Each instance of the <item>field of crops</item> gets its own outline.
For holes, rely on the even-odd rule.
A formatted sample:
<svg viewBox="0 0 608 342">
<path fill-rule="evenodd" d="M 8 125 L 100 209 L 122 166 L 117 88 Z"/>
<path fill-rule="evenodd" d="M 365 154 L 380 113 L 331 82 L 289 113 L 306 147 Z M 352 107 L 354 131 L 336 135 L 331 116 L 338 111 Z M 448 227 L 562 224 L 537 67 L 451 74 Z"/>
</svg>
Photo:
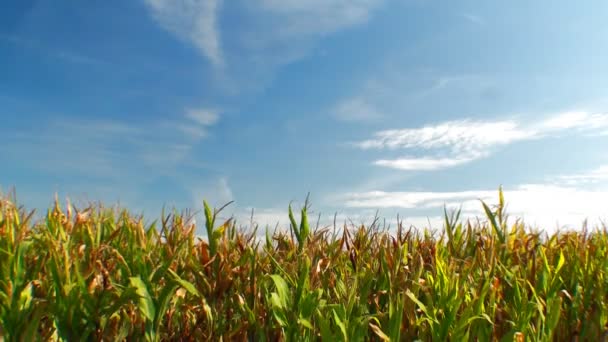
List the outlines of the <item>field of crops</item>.
<svg viewBox="0 0 608 342">
<path fill-rule="evenodd" d="M 314 229 L 308 223 L 306 206 L 294 214 L 289 207 L 290 230 L 272 232 L 263 227 L 240 230 L 234 221 L 216 222 L 217 212 L 204 205 L 206 236 L 200 239 L 186 217 L 177 213 L 165 214 L 156 223 L 146 226 L 143 219 L 123 211 L 93 207 L 81 210 L 56 204 L 41 222 L 32 222 L 32 215 L 6 198 L 0 200 L 0 333 L 5 341 L 64 340 L 135 340 L 292 341 L 296 340 L 353 341 L 464 341 L 468 340 L 543 341 L 599 341 L 606 339 L 608 318 L 608 233 L 606 228 L 549 234 L 530 232 L 521 221 L 506 220 L 501 192 L 497 207 L 481 203 L 487 216 L 480 222 L 460 222 L 457 213 L 447 214 L 442 235 L 401 226 L 387 231 L 374 222 L 368 226 L 336 226 Z"/>
</svg>

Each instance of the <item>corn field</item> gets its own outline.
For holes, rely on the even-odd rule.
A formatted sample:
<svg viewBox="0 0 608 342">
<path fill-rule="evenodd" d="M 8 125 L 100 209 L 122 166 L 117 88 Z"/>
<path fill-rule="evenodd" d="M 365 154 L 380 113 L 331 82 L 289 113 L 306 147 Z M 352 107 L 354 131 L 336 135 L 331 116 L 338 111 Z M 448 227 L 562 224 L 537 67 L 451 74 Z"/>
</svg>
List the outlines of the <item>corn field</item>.
<svg viewBox="0 0 608 342">
<path fill-rule="evenodd" d="M 79 210 L 69 204 L 63 209 L 57 201 L 43 219 L 33 222 L 33 214 L 6 197 L 0 200 L 0 335 L 4 341 L 125 341 L 205 341 L 578 341 L 605 341 L 608 333 L 608 230 L 604 227 L 546 234 L 532 231 L 520 221 L 510 222 L 504 212 L 504 201 L 501 190 L 496 207 L 479 202 L 487 217 L 474 222 L 460 220 L 458 212 L 445 213 L 445 222 L 440 234 L 399 226 L 389 231 L 375 222 L 367 226 L 334 226 L 312 229 L 308 221 L 307 204 L 295 215 L 290 205 L 287 213 L 291 224 L 289 230 L 239 229 L 234 219 L 218 222 L 218 212 L 204 203 L 206 237 L 198 237 L 187 215 L 176 212 L 161 215 L 161 219 L 151 224 L 125 210 L 109 209 L 99 205 Z"/>
</svg>

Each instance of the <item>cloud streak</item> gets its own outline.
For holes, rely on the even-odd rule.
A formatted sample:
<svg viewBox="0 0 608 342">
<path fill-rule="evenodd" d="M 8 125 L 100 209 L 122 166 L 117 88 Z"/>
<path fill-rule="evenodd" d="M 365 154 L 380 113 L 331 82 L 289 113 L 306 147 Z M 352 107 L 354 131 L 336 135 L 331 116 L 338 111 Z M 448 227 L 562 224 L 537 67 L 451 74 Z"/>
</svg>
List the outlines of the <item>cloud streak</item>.
<svg viewBox="0 0 608 342">
<path fill-rule="evenodd" d="M 570 175 L 560 176 L 556 178 L 558 182 L 566 183 L 568 185 L 577 185 L 596 184 L 602 181 L 608 180 L 608 165 L 603 165 L 589 171 Z"/>
<path fill-rule="evenodd" d="M 221 35 L 219 30 L 218 15 L 222 4 L 222 0 L 145 0 L 154 17 L 163 28 L 183 40 L 194 44 L 209 60 L 214 65 L 218 67 L 222 67 L 225 65 L 221 43 Z"/>
<path fill-rule="evenodd" d="M 361 24 L 369 20 L 372 11 L 379 7 L 384 2 L 381 0 L 310 0 L 306 1 L 296 0 L 260 0 L 258 3 L 262 9 L 273 14 L 281 17 L 284 27 L 281 34 L 285 36 L 312 35 L 320 35 L 332 33 L 349 27 Z"/>
<path fill-rule="evenodd" d="M 471 156 L 465 157 L 461 156 L 457 158 L 433 158 L 429 157 L 415 158 L 383 159 L 374 161 L 374 165 L 396 169 L 410 171 L 429 171 L 442 169 L 456 166 L 468 163 L 478 158 Z"/>
<path fill-rule="evenodd" d="M 363 122 L 376 121 L 382 118 L 382 116 L 378 110 L 372 105 L 368 103 L 362 98 L 355 98 L 340 103 L 334 107 L 331 111 L 335 118 L 341 121 L 348 122 Z"/>
<path fill-rule="evenodd" d="M 585 219 L 589 219 L 597 223 L 608 214 L 604 204 L 608 191 L 599 189 L 591 190 L 559 185 L 541 184 L 526 184 L 504 190 L 507 205 L 507 213 L 522 218 L 530 225 L 539 225 L 547 229 L 553 229 L 556 223 L 575 227 L 580 225 Z M 480 199 L 488 203 L 495 203 L 497 198 L 497 190 L 476 190 L 474 191 L 439 192 L 410 191 L 398 192 L 375 191 L 356 193 L 349 193 L 336 197 L 340 204 L 348 208 L 369 209 L 405 209 L 424 210 L 428 209 L 441 210 L 444 205 L 453 209 L 462 208 L 463 214 L 468 217 L 484 217 Z"/>
<path fill-rule="evenodd" d="M 45 45 L 40 41 L 15 35 L 7 35 L 0 32 L 0 40 L 4 40 L 22 48 L 30 49 L 39 52 L 41 52 L 51 57 L 70 63 L 80 64 L 90 66 L 106 66 L 110 64 L 105 61 L 68 50 L 64 49 L 58 49 L 53 47 L 49 47 Z"/>
<path fill-rule="evenodd" d="M 259 91 L 272 81 L 277 69 L 293 62 L 304 58 L 313 52 L 317 41 L 337 32 L 368 22 L 375 10 L 381 6 L 384 0 L 312 0 L 308 1 L 294 0 L 238 0 L 227 2 L 220 0 L 144 0 L 151 15 L 160 26 L 182 41 L 195 46 L 214 67 L 214 84 L 219 90 L 229 94 Z M 237 25 L 221 22 L 223 3 L 229 8 L 230 14 L 242 18 Z"/>
<path fill-rule="evenodd" d="M 468 120 L 450 121 L 434 125 L 428 125 L 421 128 L 381 131 L 375 134 L 373 138 L 354 144 L 360 149 L 399 149 L 420 148 L 427 149 L 448 148 L 455 152 L 462 152 L 474 150 L 480 150 L 490 146 L 502 145 L 534 136 L 534 132 L 522 130 L 517 122 L 511 121 L 479 122 Z"/>
<path fill-rule="evenodd" d="M 425 192 L 421 191 L 401 192 L 369 191 L 370 192 L 352 193 L 348 193 L 339 197 L 347 208 L 372 208 L 376 209 L 385 208 L 394 208 L 411 209 L 429 207 L 441 206 L 444 204 L 436 204 L 440 203 L 479 198 L 490 198 L 496 195 L 496 191 L 473 191 L 451 192 Z"/>
<path fill-rule="evenodd" d="M 384 130 L 375 133 L 371 139 L 355 142 L 351 145 L 362 150 L 384 150 L 427 151 L 427 155 L 420 157 L 405 157 L 394 159 L 380 159 L 373 162 L 374 165 L 402 170 L 435 170 L 459 166 L 489 156 L 499 147 L 522 141 L 541 138 L 574 131 L 594 134 L 599 133 L 608 128 L 608 114 L 594 114 L 586 112 L 567 112 L 551 116 L 536 122 L 523 123 L 513 120 L 479 121 L 467 120 L 456 120 L 415 128 L 392 130 Z"/>
<path fill-rule="evenodd" d="M 187 136 L 196 141 L 200 140 L 206 137 L 208 133 L 208 129 L 219 121 L 220 117 L 219 111 L 214 109 L 198 108 L 197 109 L 191 108 L 185 109 L 185 116 L 186 120 L 175 123 L 176 127 Z"/>
<path fill-rule="evenodd" d="M 30 127 L 30 131 L 15 131 L 4 133 L 12 138 L 0 148 L 9 158 L 27 163 L 36 169 L 51 173 L 57 172 L 107 178 L 119 179 L 128 174 L 135 174 L 141 169 L 149 170 L 153 169 L 161 173 L 170 171 L 186 159 L 194 144 L 205 137 L 209 128 L 220 119 L 217 111 L 199 110 L 187 110 L 184 115 L 170 122 L 160 121 L 134 125 L 126 121 L 90 119 L 56 119 L 37 127 Z M 36 142 L 31 139 L 32 133 L 37 136 Z M 27 160 L 23 160 L 22 155 L 30 156 Z M 57 169 L 55 165 L 62 165 L 62 169 Z"/>
</svg>

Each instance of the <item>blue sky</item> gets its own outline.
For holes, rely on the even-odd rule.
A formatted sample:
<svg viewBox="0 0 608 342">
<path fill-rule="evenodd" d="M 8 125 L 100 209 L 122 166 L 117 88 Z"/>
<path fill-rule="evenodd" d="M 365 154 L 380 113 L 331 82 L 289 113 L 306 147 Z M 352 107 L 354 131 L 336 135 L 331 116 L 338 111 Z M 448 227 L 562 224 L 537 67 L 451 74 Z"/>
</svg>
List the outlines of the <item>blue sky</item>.
<svg viewBox="0 0 608 342">
<path fill-rule="evenodd" d="M 150 0 L 83 3 L 49 0 L 5 1 L 0 12 L 0 157 L 0 187 L 5 193 L 15 186 L 19 201 L 31 208 L 47 208 L 56 193 L 82 206 L 89 201 L 114 202 L 157 218 L 162 206 L 200 209 L 203 198 L 218 206 L 234 199 L 226 214 L 245 220 L 253 207 L 257 223 L 286 223 L 286 207 L 292 200 L 298 205 L 310 191 L 314 211 L 325 223 L 337 212 L 340 220 L 366 221 L 377 211 L 391 221 L 399 212 L 408 224 L 436 224 L 444 206 L 461 207 L 467 216 L 480 215 L 479 198 L 495 202 L 497 186 L 503 184 L 511 213 L 546 228 L 605 218 L 608 190 L 608 50 L 607 1 L 533 1 L 333 0 Z"/>
</svg>

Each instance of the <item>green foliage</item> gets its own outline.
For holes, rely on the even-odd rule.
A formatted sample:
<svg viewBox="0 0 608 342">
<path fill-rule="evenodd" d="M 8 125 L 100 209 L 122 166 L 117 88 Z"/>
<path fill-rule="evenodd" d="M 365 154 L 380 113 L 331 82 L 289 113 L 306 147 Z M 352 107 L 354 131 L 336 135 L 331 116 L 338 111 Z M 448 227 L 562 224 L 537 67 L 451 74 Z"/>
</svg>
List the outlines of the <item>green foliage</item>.
<svg viewBox="0 0 608 342">
<path fill-rule="evenodd" d="M 0 199 L 0 337 L 8 341 L 64 340 L 136 340 L 159 341 L 171 340 L 394 341 L 459 341 L 464 340 L 501 341 L 602 340 L 608 333 L 608 229 L 569 231 L 543 236 L 526 228 L 521 221 L 509 222 L 501 189 L 497 206 L 480 203 L 486 216 L 484 221 L 461 222 L 460 212 L 445 213 L 444 228 L 439 237 L 428 230 L 404 229 L 401 224 L 390 232 L 379 228 L 376 221 L 369 226 L 324 227 L 313 230 L 308 221 L 308 200 L 300 211 L 299 223 L 290 204 L 287 211 L 290 231 L 267 230 L 258 237 L 256 227 L 238 230 L 234 220 L 217 222 L 219 212 L 204 204 L 206 238 L 199 238 L 187 215 L 173 212 L 146 226 L 143 219 L 122 211 L 93 207 L 79 210 L 68 204 L 64 210 L 57 203 L 40 222 L 32 222 L 32 215 L 7 199 Z"/>
</svg>

